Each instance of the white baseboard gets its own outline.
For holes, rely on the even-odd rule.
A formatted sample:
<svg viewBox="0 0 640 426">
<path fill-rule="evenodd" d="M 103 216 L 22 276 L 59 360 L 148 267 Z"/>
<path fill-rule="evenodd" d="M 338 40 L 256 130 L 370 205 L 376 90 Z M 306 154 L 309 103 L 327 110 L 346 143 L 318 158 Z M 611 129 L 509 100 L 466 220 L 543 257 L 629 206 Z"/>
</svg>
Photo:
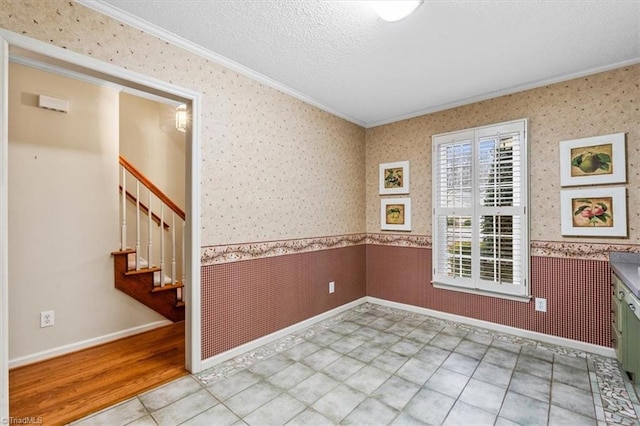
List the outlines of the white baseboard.
<svg viewBox="0 0 640 426">
<path fill-rule="evenodd" d="M 9 360 L 9 369 L 34 363 L 73 352 L 113 341 L 165 326 L 173 323 L 168 320 L 163 320 L 112 333 L 105 335 L 66 345 L 36 353 Z"/>
<path fill-rule="evenodd" d="M 449 320 L 494 331 L 513 335 L 538 341 L 545 343 L 567 347 L 573 349 L 607 357 L 615 358 L 615 350 L 610 348 L 546 334 L 503 325 L 486 321 L 471 318 L 401 303 L 389 301 L 367 296 L 367 302 L 429 316 L 445 320 Z"/>
<path fill-rule="evenodd" d="M 267 344 L 274 342 L 286 336 L 311 326 L 319 322 L 337 315 L 364 303 L 368 300 L 366 296 L 333 309 L 270 334 L 244 344 L 214 356 L 203 360 L 201 365 L 203 370 L 207 369 L 238 356 Z"/>
</svg>

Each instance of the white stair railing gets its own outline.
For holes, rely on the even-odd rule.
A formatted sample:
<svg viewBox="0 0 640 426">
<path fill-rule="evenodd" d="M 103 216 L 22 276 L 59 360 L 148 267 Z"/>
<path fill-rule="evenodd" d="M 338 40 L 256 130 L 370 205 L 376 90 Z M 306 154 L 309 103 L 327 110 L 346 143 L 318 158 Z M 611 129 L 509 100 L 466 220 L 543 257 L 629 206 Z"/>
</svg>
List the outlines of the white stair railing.
<svg viewBox="0 0 640 426">
<path fill-rule="evenodd" d="M 149 266 L 153 265 L 152 259 L 153 257 L 153 242 L 152 244 L 153 236 L 153 228 L 152 211 L 153 213 L 152 206 L 152 192 L 148 190 L 148 205 L 147 203 L 148 211 L 148 217 L 147 224 L 148 224 L 147 231 L 147 261 Z M 161 232 L 162 234 L 162 227 Z"/>
<path fill-rule="evenodd" d="M 176 282 L 176 237 L 175 233 L 176 229 L 175 220 L 175 213 L 173 213 L 172 216 L 171 234 L 172 232 L 171 245 L 172 249 L 171 252 L 172 256 L 171 263 L 171 282 L 174 283 Z"/>
<path fill-rule="evenodd" d="M 120 250 L 126 250 L 127 232 L 127 223 L 126 219 L 127 211 L 127 200 L 126 193 L 127 195 L 126 184 L 126 169 L 123 167 L 121 167 L 122 171 L 121 178 L 122 197 L 121 198 L 122 203 L 121 206 L 121 216 L 122 214 L 121 226 Z"/>
<path fill-rule="evenodd" d="M 151 260 L 158 256 L 160 265 L 159 280 L 155 280 L 155 285 L 164 286 L 169 277 L 171 284 L 178 284 L 177 277 L 180 276 L 183 285 L 185 281 L 185 251 L 184 246 L 185 214 L 180 208 L 147 178 L 124 158 L 120 155 L 122 201 L 121 206 L 121 237 L 120 246 L 121 250 L 127 249 L 127 233 L 131 231 L 127 226 L 127 209 L 127 199 L 135 205 L 135 248 L 136 256 L 135 269 L 139 270 L 145 267 L 155 267 Z M 147 189 L 147 206 L 141 202 L 140 185 Z M 143 260 L 141 254 L 142 239 L 146 239 L 147 253 L 147 259 Z M 166 271 L 166 246 L 169 246 L 170 254 L 170 271 Z M 136 187 L 135 195 L 130 194 L 126 188 L 134 183 Z M 165 212 L 167 208 L 171 211 L 170 225 L 165 219 Z M 154 248 L 154 234 L 159 235 L 159 248 Z M 177 290 L 178 301 L 183 301 L 181 288 Z M 159 206 L 159 217 L 153 210 L 153 206 Z M 144 227 L 146 219 L 146 235 L 142 235 L 141 231 Z M 181 230 L 181 235 L 177 235 L 177 230 Z M 178 243 L 181 246 L 178 253 Z M 165 241 L 169 236 L 170 242 Z"/>
<path fill-rule="evenodd" d="M 136 266 L 135 268 L 137 271 L 141 269 L 141 257 L 140 248 L 141 246 L 140 241 L 141 237 L 140 232 L 140 217 L 141 219 L 140 210 L 140 182 L 136 180 L 136 195 L 135 199 L 136 205 L 136 243 L 135 247 L 136 255 Z"/>
<path fill-rule="evenodd" d="M 185 264 L 185 247 L 186 223 L 187 222 L 183 221 L 182 226 L 182 251 L 181 255 L 182 259 L 182 272 L 181 281 L 182 283 L 186 282 L 186 277 L 185 273 L 186 269 Z M 183 301 L 183 293 L 182 289 L 179 289 L 178 294 L 178 299 L 179 301 Z"/>
<path fill-rule="evenodd" d="M 161 271 L 165 271 L 165 235 L 164 228 L 165 224 L 164 217 L 164 204 L 161 204 L 160 228 L 163 230 L 160 234 L 160 267 Z M 161 280 L 162 283 L 165 280 Z"/>
</svg>

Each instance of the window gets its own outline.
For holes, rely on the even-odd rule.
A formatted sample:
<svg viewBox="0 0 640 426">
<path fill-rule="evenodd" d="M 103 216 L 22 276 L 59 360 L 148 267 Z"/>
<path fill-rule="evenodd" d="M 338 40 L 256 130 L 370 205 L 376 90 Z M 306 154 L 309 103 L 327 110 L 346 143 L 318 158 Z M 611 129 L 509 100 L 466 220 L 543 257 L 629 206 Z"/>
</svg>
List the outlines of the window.
<svg viewBox="0 0 640 426">
<path fill-rule="evenodd" d="M 492 292 L 499 296 L 528 297 L 529 253 L 527 208 L 528 199 L 527 166 L 527 119 L 433 136 L 433 286 L 472 292 Z"/>
</svg>

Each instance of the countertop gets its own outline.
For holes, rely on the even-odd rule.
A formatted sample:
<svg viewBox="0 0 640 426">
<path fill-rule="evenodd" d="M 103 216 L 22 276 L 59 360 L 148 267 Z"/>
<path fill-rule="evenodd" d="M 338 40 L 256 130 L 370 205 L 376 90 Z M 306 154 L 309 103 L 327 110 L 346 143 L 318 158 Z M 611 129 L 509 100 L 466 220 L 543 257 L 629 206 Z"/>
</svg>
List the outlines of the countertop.
<svg viewBox="0 0 640 426">
<path fill-rule="evenodd" d="M 631 253 L 611 252 L 609 258 L 610 267 L 636 297 L 640 298 L 640 275 L 639 271 L 640 265 L 640 254 L 636 253 Z"/>
</svg>

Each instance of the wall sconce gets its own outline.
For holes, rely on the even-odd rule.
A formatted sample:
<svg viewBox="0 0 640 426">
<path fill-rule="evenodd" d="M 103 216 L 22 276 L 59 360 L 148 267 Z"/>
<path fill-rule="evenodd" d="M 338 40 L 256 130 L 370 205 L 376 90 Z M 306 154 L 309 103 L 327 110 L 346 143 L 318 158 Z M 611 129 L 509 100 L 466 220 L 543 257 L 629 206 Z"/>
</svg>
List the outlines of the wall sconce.
<svg viewBox="0 0 640 426">
<path fill-rule="evenodd" d="M 369 1 L 369 3 L 381 19 L 390 22 L 396 22 L 406 17 L 416 10 L 423 2 L 425 0 L 377 0 L 373 1 Z"/>
<path fill-rule="evenodd" d="M 175 119 L 176 123 L 175 124 L 176 129 L 181 132 L 186 132 L 187 124 L 187 108 L 186 104 L 182 104 L 176 108 Z"/>
</svg>

